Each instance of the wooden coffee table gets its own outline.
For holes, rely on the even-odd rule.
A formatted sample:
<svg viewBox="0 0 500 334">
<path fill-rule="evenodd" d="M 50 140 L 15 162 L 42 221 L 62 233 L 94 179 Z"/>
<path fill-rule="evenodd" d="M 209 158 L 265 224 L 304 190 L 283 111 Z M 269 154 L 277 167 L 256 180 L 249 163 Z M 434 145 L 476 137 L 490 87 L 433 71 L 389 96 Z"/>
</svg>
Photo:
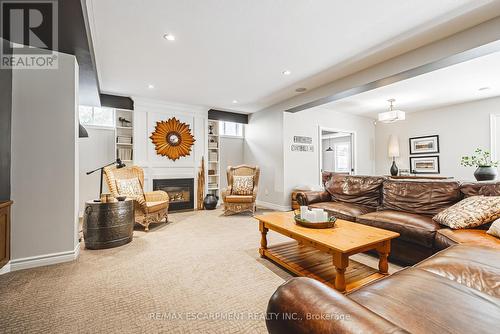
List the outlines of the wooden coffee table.
<svg viewBox="0 0 500 334">
<path fill-rule="evenodd" d="M 388 274 L 388 256 L 390 252 L 390 241 L 400 235 L 398 233 L 338 219 L 334 228 L 324 229 L 312 229 L 299 226 L 294 222 L 294 212 L 276 212 L 254 217 L 259 221 L 259 227 L 261 234 L 261 246 L 259 250 L 260 255 L 271 260 L 300 276 L 305 276 L 313 278 L 333 287 L 340 292 L 345 292 L 363 285 Z M 378 273 L 374 270 L 364 277 L 360 277 L 359 273 L 350 275 L 351 281 L 346 283 L 346 270 L 349 271 L 349 256 L 375 249 L 379 255 Z M 269 229 L 296 240 L 274 246 L 267 246 L 267 234 Z"/>
</svg>

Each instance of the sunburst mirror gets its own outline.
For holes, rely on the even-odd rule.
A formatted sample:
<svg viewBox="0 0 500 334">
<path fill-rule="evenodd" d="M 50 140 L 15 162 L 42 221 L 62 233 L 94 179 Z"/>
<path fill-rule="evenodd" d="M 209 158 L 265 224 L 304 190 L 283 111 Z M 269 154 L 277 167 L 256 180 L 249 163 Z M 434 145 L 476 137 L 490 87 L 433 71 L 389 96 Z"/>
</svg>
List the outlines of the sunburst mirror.
<svg viewBox="0 0 500 334">
<path fill-rule="evenodd" d="M 155 129 L 150 138 L 155 146 L 156 151 L 158 155 L 166 156 L 175 161 L 181 157 L 190 155 L 192 145 L 194 144 L 195 140 L 188 125 L 179 121 L 174 117 L 164 121 L 157 122 Z"/>
</svg>

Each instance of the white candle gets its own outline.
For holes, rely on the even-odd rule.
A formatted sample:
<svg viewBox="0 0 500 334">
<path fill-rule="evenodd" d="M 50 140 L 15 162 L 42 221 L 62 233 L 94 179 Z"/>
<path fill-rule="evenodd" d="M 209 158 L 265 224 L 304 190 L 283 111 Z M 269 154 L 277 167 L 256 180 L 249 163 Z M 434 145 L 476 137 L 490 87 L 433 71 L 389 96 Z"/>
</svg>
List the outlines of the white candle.
<svg viewBox="0 0 500 334">
<path fill-rule="evenodd" d="M 302 219 L 306 219 L 305 217 L 307 213 L 308 209 L 308 207 L 306 206 L 300 206 L 300 218 Z"/>
<path fill-rule="evenodd" d="M 323 210 L 324 209 L 319 209 L 315 208 L 314 210 L 313 208 L 313 217 L 314 217 L 312 221 L 315 222 L 320 222 L 322 218 Z"/>
<path fill-rule="evenodd" d="M 325 211 L 323 213 L 322 221 L 324 222 L 328 221 L 328 213 L 329 212 Z"/>
</svg>

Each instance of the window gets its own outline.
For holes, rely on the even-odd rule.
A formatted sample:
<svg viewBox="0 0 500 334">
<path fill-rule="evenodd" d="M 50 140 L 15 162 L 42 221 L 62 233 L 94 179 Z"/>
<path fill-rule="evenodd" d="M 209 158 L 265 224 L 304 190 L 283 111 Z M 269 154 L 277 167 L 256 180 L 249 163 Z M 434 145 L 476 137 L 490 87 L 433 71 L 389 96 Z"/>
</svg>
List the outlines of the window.
<svg viewBox="0 0 500 334">
<path fill-rule="evenodd" d="M 85 106 L 79 105 L 79 120 L 82 125 L 98 126 L 107 127 L 115 127 L 114 113 L 114 109 L 110 108 L 93 107 L 89 106 Z"/>
<path fill-rule="evenodd" d="M 243 129 L 244 125 L 240 123 L 228 122 L 224 121 L 220 121 L 219 123 L 220 133 L 221 136 L 242 137 L 243 137 Z"/>
<path fill-rule="evenodd" d="M 335 157 L 335 171 L 338 172 L 350 172 L 350 143 L 338 143 L 334 145 Z"/>
</svg>

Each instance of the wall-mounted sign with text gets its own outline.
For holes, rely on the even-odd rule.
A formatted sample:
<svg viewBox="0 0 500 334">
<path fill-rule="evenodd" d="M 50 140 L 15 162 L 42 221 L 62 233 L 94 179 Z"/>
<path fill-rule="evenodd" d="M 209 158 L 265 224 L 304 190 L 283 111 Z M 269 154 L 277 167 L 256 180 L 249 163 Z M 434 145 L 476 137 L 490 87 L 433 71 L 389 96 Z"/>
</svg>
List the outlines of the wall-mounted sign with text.
<svg viewBox="0 0 500 334">
<path fill-rule="evenodd" d="M 291 151 L 298 152 L 314 152 L 314 146 L 312 145 L 300 145 L 295 144 L 291 145 Z"/>
<path fill-rule="evenodd" d="M 302 136 L 294 136 L 294 143 L 303 144 L 312 144 L 312 137 Z"/>
</svg>

